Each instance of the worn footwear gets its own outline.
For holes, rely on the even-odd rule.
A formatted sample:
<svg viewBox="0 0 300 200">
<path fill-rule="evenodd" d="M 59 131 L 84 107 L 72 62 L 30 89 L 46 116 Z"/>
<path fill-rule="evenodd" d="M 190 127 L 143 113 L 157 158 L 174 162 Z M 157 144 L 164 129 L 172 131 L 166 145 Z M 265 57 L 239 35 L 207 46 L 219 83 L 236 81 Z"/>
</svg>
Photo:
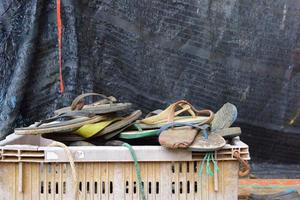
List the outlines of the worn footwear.
<svg viewBox="0 0 300 200">
<path fill-rule="evenodd" d="M 74 131 L 87 124 L 95 123 L 103 120 L 107 118 L 104 116 L 95 116 L 93 117 L 79 117 L 75 118 L 67 119 L 64 121 L 55 121 L 48 123 L 38 123 L 38 126 L 32 127 L 17 128 L 15 129 L 15 133 L 21 135 L 28 135 L 26 134 L 32 135 L 50 133 L 57 133 L 70 132 Z M 56 117 L 52 119 L 59 119 L 59 117 Z M 65 115 L 60 118 L 65 118 L 66 116 Z"/>
<path fill-rule="evenodd" d="M 70 132 L 63 133 L 59 132 L 55 133 L 48 133 L 42 134 L 42 137 L 48 139 L 54 140 L 60 142 L 71 142 L 82 141 L 86 139 L 86 138 L 83 137 L 77 134 Z"/>
<path fill-rule="evenodd" d="M 183 127 L 178 127 L 170 129 L 168 129 L 162 132 L 159 136 L 159 143 L 163 146 L 167 148 L 175 149 L 180 148 L 188 148 L 193 142 L 198 131 L 199 130 L 192 128 L 194 127 L 186 126 L 181 126 Z"/>
<path fill-rule="evenodd" d="M 220 149 L 224 146 L 226 145 L 226 143 L 225 139 L 221 136 L 217 134 L 209 132 L 208 132 L 207 128 L 205 129 L 204 129 L 198 134 L 197 135 L 193 143 L 189 146 L 188 150 L 192 151 L 201 152 L 207 152 L 214 151 Z"/>
<path fill-rule="evenodd" d="M 120 118 L 113 118 L 115 119 L 110 119 L 96 123 L 91 124 L 87 124 L 81 127 L 77 130 L 76 129 L 75 133 L 85 138 L 89 138 L 95 135 L 103 130 L 111 124 L 117 121 L 122 119 Z"/>
<path fill-rule="evenodd" d="M 193 142 L 199 130 L 204 129 L 201 126 L 188 123 L 182 123 L 176 122 L 178 123 L 171 123 L 164 126 L 160 128 L 159 143 L 163 146 L 165 147 L 174 149 L 179 148 L 188 148 Z M 203 125 L 206 126 L 208 125 Z"/>
<path fill-rule="evenodd" d="M 71 105 L 71 106 L 59 109 L 53 112 L 56 114 L 70 113 L 74 113 L 78 114 L 80 113 L 101 114 L 105 114 L 119 111 L 127 109 L 131 107 L 131 103 L 116 103 L 116 99 L 113 97 L 107 97 L 104 95 L 96 93 L 87 93 L 80 95 L 74 99 Z M 84 103 L 84 98 L 88 97 L 89 96 L 99 96 L 103 98 L 102 100 L 86 105 Z"/>
<path fill-rule="evenodd" d="M 214 115 L 212 111 L 208 110 L 197 110 L 189 103 L 186 101 L 182 100 L 172 104 L 164 110 L 160 112 L 155 112 L 159 114 L 147 117 L 144 119 L 139 121 L 139 125 L 143 128 L 159 128 L 162 126 L 172 122 L 187 122 L 201 124 L 206 124 L 210 123 L 213 119 Z M 188 113 L 188 115 L 181 115 L 185 113 Z"/>
<path fill-rule="evenodd" d="M 233 124 L 237 117 L 237 110 L 236 106 L 230 103 L 227 103 L 223 105 L 215 114 L 214 118 L 211 123 L 211 131 L 219 130 L 221 129 L 228 128 Z"/>
<path fill-rule="evenodd" d="M 154 136 L 158 136 L 159 132 L 159 129 L 154 129 L 152 130 L 148 130 L 132 131 L 125 131 L 120 133 L 119 138 L 124 139 L 135 139 L 149 137 Z"/>
<path fill-rule="evenodd" d="M 124 117 L 117 121 L 111 124 L 95 135 L 94 134 L 93 138 L 102 136 L 106 138 L 107 139 L 111 138 L 119 134 L 118 130 L 119 130 L 130 125 L 138 119 L 142 114 L 143 113 L 139 110 L 132 112 L 131 114 L 125 117 Z"/>
<path fill-rule="evenodd" d="M 241 133 L 241 128 L 239 127 L 229 127 L 231 128 L 226 128 L 213 131 L 211 132 L 213 133 L 221 136 L 226 139 L 232 138 L 238 136 L 240 136 L 242 132 Z"/>
<path fill-rule="evenodd" d="M 89 142 L 85 141 L 75 141 L 77 142 L 73 142 L 68 145 L 70 146 L 95 146 L 95 145 Z"/>
</svg>

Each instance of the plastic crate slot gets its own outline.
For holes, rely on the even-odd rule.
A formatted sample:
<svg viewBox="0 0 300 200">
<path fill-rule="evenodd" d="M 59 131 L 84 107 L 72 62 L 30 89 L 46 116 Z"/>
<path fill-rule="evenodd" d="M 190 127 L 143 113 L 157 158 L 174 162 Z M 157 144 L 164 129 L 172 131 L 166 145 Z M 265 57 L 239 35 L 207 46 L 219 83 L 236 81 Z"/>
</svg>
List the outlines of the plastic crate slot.
<svg viewBox="0 0 300 200">
<path fill-rule="evenodd" d="M 51 182 L 48 182 L 48 194 L 51 194 Z"/>
<path fill-rule="evenodd" d="M 148 192 L 150 195 L 152 191 L 151 190 L 151 182 L 148 182 Z"/>
<path fill-rule="evenodd" d="M 175 173 L 175 169 L 174 162 L 172 162 L 171 167 L 172 174 L 173 173 Z"/>
<path fill-rule="evenodd" d="M 114 193 L 113 192 L 113 184 L 110 180 L 110 194 Z"/>
<path fill-rule="evenodd" d="M 144 186 L 144 182 L 142 180 L 141 185 L 141 186 L 144 190 L 145 189 Z"/>
<path fill-rule="evenodd" d="M 88 193 L 90 193 L 90 182 L 85 183 L 87 184 L 86 187 L 87 194 Z"/>
<path fill-rule="evenodd" d="M 96 182 L 94 182 L 94 193 L 97 194 L 98 183 Z"/>
<path fill-rule="evenodd" d="M 40 186 L 41 186 L 40 189 L 40 193 L 43 194 L 44 192 L 44 182 L 42 180 Z"/>
<path fill-rule="evenodd" d="M 133 182 L 133 193 L 136 194 L 136 182 Z"/>
<path fill-rule="evenodd" d="M 30 161 L 35 162 L 40 162 L 45 160 L 43 158 L 33 157 L 29 158 L 31 157 L 20 157 L 20 159 L 21 161 L 32 162 Z"/>
<path fill-rule="evenodd" d="M 59 173 L 59 169 L 58 171 L 60 165 L 57 163 L 56 164 L 55 169 L 55 173 L 58 174 Z"/>
<path fill-rule="evenodd" d="M 125 186 L 125 191 L 127 195 L 129 192 L 129 183 L 130 182 L 126 181 Z"/>
<path fill-rule="evenodd" d="M 105 182 L 102 182 L 102 194 L 105 194 Z"/>
<path fill-rule="evenodd" d="M 3 153 L 1 154 L 18 154 L 18 150 L 7 150 L 3 149 Z"/>
<path fill-rule="evenodd" d="M 16 156 L 3 156 L 2 159 L 8 161 L 18 161 L 18 157 Z"/>
<path fill-rule="evenodd" d="M 58 182 L 56 182 L 55 185 L 55 193 L 58 194 L 59 192 Z"/>
<path fill-rule="evenodd" d="M 18 157 L 19 155 L 20 154 L 8 153 L 3 153 L 2 156 L 13 156 Z"/>
<path fill-rule="evenodd" d="M 31 151 L 21 151 L 21 154 L 19 155 L 26 157 L 44 157 L 44 153 L 43 152 Z"/>
<path fill-rule="evenodd" d="M 205 157 L 201 154 L 197 154 L 193 153 L 192 155 L 192 159 L 197 160 L 201 160 Z"/>
<path fill-rule="evenodd" d="M 192 162 L 194 163 L 194 173 L 198 172 L 197 171 L 197 161 Z"/>
<path fill-rule="evenodd" d="M 179 166 L 179 173 L 182 173 L 182 163 L 180 161 Z"/>
<path fill-rule="evenodd" d="M 194 184 L 194 193 L 197 193 L 198 189 L 197 185 L 197 181 L 195 181 Z"/>
<path fill-rule="evenodd" d="M 190 193 L 190 181 L 187 181 L 187 193 Z"/>
<path fill-rule="evenodd" d="M 63 185 L 63 194 L 67 193 L 66 192 L 66 182 L 64 180 Z"/>
<path fill-rule="evenodd" d="M 156 194 L 159 194 L 159 182 L 156 182 Z"/>
<path fill-rule="evenodd" d="M 175 194 L 175 182 L 172 182 L 172 194 Z"/>
<path fill-rule="evenodd" d="M 186 167 L 187 172 L 188 174 L 190 170 L 189 167 L 189 162 L 186 162 L 187 169 Z"/>
<path fill-rule="evenodd" d="M 179 191 L 181 195 L 183 191 L 183 183 L 181 182 L 179 182 Z"/>
<path fill-rule="evenodd" d="M 79 191 L 82 192 L 82 182 L 80 180 L 79 185 Z"/>
</svg>

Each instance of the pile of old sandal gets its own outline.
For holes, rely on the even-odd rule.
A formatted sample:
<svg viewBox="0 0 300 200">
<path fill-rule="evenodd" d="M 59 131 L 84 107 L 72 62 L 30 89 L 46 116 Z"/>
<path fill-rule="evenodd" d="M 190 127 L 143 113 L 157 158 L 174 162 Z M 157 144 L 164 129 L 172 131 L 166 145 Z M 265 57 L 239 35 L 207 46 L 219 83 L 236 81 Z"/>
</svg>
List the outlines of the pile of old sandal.
<svg viewBox="0 0 300 200">
<path fill-rule="evenodd" d="M 87 93 L 78 96 L 72 102 L 71 106 L 59 109 L 54 112 L 54 116 L 48 119 L 36 123 L 28 127 L 14 129 L 16 134 L 25 135 L 39 134 L 43 137 L 68 144 L 75 142 L 89 140 L 102 137 L 111 138 L 118 134 L 119 131 L 132 124 L 143 114 L 138 110 L 124 116 L 124 112 L 131 107 L 131 103 L 118 103 L 114 97 L 108 97 L 104 95 L 96 93 Z M 92 96 L 101 97 L 102 99 L 93 103 L 84 105 L 84 99 Z"/>
<path fill-rule="evenodd" d="M 33 134 L 39 134 L 46 138 L 61 142 L 71 146 L 76 145 L 84 146 L 97 145 L 119 145 L 125 142 L 134 145 L 159 145 L 172 149 L 186 149 L 190 151 L 205 152 L 212 152 L 221 148 L 232 138 L 241 134 L 241 128 L 231 126 L 237 117 L 237 109 L 233 104 L 227 103 L 215 114 L 209 110 L 198 110 L 185 100 L 178 101 L 170 105 L 164 110 L 156 110 L 150 113 L 143 119 L 139 119 L 143 113 L 139 110 L 129 113 L 125 111 L 131 108 L 131 103 L 120 103 L 112 96 L 108 97 L 104 95 L 96 93 L 86 93 L 75 98 L 70 106 L 55 111 L 53 117 L 37 122 L 29 127 L 19 128 L 15 128 L 15 133 L 24 135 Z M 89 104 L 85 104 L 85 98 L 100 97 L 102 99 Z"/>
<path fill-rule="evenodd" d="M 185 100 L 178 101 L 170 105 L 164 110 L 156 110 L 148 114 L 144 119 L 139 119 L 143 113 L 139 110 L 130 113 L 125 112 L 131 108 L 131 103 L 118 103 L 116 98 L 96 93 L 86 93 L 75 98 L 70 106 L 55 111 L 53 117 L 37 122 L 29 127 L 19 128 L 15 128 L 15 134 L 28 135 L 35 135 L 39 134 L 43 137 L 72 146 L 92 146 L 96 145 L 117 146 L 123 146 L 128 149 L 134 161 L 140 193 L 143 200 L 145 198 L 139 164 L 134 151 L 130 144 L 135 145 L 160 145 L 166 148 L 173 149 L 185 149 L 190 151 L 205 152 L 205 156 L 200 167 L 199 174 L 201 176 L 206 161 L 206 170 L 208 175 L 215 176 L 211 170 L 209 162 L 213 161 L 214 171 L 217 174 L 218 166 L 214 154 L 216 150 L 220 149 L 233 138 L 241 134 L 241 128 L 231 126 L 237 117 L 237 109 L 233 104 L 227 103 L 215 114 L 210 110 L 198 110 Z M 102 99 L 90 104 L 85 104 L 84 98 L 101 97 Z"/>
<path fill-rule="evenodd" d="M 174 149 L 186 149 L 192 151 L 205 152 L 209 152 L 217 150 L 223 147 L 226 143 L 226 139 L 230 139 L 241 134 L 241 129 L 238 127 L 230 127 L 237 117 L 237 109 L 233 104 L 227 103 L 215 114 L 209 110 L 196 110 L 189 102 L 182 100 L 169 105 L 165 110 L 157 110 L 150 113 L 143 119 L 138 121 L 134 124 L 135 130 L 121 132 L 119 138 L 124 139 L 128 142 L 135 139 L 144 138 L 144 141 L 151 136 L 158 137 L 159 144 L 167 148 Z"/>
</svg>

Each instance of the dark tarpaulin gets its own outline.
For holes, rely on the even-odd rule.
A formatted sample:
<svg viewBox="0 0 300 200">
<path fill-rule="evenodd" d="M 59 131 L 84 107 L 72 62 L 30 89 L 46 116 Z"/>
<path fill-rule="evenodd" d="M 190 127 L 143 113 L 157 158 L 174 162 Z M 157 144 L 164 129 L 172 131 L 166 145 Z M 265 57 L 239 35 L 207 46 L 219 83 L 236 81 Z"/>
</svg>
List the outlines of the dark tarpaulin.
<svg viewBox="0 0 300 200">
<path fill-rule="evenodd" d="M 0 5 L 0 105 L 0 131 L 2 140 L 16 126 L 27 125 L 42 118 L 49 117 L 54 109 L 68 105 L 75 96 L 83 92 L 92 91 L 116 96 L 120 101 L 129 101 L 146 113 L 151 110 L 164 107 L 171 103 L 180 99 L 187 99 L 199 108 L 208 108 L 216 111 L 223 103 L 231 102 L 237 105 L 239 112 L 238 123 L 244 131 L 242 139 L 250 145 L 252 157 L 257 161 L 293 163 L 299 162 L 300 126 L 299 114 L 300 110 L 300 74 L 300 2 L 296 0 L 198 0 L 132 0 L 128 1 L 116 0 L 84 0 L 78 1 L 62 0 L 63 38 L 63 76 L 66 88 L 63 95 L 59 94 L 57 37 L 55 1 L 28 0 L 1 0 Z"/>
</svg>

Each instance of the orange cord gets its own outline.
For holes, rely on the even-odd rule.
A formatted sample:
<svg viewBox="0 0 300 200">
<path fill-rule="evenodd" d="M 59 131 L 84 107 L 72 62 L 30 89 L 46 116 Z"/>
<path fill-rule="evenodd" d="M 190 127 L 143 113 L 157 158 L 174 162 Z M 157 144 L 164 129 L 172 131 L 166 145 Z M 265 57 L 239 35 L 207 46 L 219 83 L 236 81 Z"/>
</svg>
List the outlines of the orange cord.
<svg viewBox="0 0 300 200">
<path fill-rule="evenodd" d="M 62 27 L 61 10 L 61 0 L 56 0 L 56 5 L 57 11 L 56 9 L 57 19 L 57 27 L 58 45 L 59 57 L 58 62 L 59 60 L 59 71 L 60 89 L 60 93 L 62 94 L 64 91 L 64 85 L 62 71 Z"/>
</svg>

